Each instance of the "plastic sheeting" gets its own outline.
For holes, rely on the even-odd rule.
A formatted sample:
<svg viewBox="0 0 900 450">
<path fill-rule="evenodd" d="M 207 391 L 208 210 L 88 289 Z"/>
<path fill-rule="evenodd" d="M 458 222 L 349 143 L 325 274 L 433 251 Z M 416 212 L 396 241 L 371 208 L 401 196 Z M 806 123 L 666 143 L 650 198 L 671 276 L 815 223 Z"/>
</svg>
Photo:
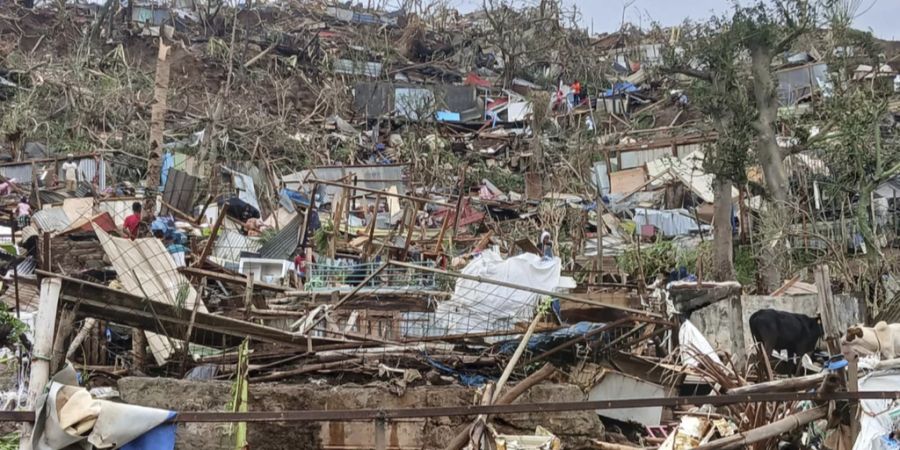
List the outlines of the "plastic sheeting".
<svg viewBox="0 0 900 450">
<path fill-rule="evenodd" d="M 450 299 L 439 304 L 435 313 L 435 327 L 439 333 L 453 334 L 495 331 L 512 329 L 516 322 L 531 320 L 540 297 L 532 292 L 500 286 L 487 282 L 482 282 L 459 278 L 456 282 L 454 292 Z M 561 262 L 559 258 L 545 259 L 527 252 L 504 260 L 496 250 L 486 250 L 477 258 L 472 261 L 462 270 L 463 274 L 520 285 L 524 287 L 553 291 L 558 287 L 560 280 Z"/>
<path fill-rule="evenodd" d="M 150 450 L 174 450 L 175 432 L 174 424 L 159 426 L 174 417 L 176 412 L 94 399 L 88 391 L 76 385 L 74 370 L 70 366 L 49 382 L 47 394 L 38 399 L 36 421 L 31 439 L 32 448 L 36 450 L 56 450 L 66 448 L 102 449 L 123 448 Z"/>
<path fill-rule="evenodd" d="M 539 353 L 553 348 L 561 343 L 586 334 L 605 325 L 602 323 L 580 322 L 574 325 L 547 333 L 536 334 L 532 336 L 527 344 L 527 350 Z M 520 341 L 519 339 L 510 339 L 499 344 L 499 352 L 503 354 L 510 354 L 514 352 L 518 346 Z M 594 340 L 602 339 L 605 341 L 609 341 L 607 333 L 602 333 L 592 338 Z"/>
<path fill-rule="evenodd" d="M 695 352 L 706 356 L 719 365 L 723 365 L 715 350 L 706 338 L 689 320 L 685 320 L 681 325 L 679 332 L 679 341 L 684 350 L 690 349 L 689 353 L 683 351 L 681 356 L 683 364 L 694 367 L 698 367 L 699 363 L 691 352 Z"/>
<path fill-rule="evenodd" d="M 887 399 L 869 399 L 859 401 L 863 412 L 860 416 L 860 431 L 852 450 L 869 450 L 886 448 L 882 443 L 882 438 L 890 433 L 894 427 L 890 416 L 891 412 L 900 409 L 900 401 Z M 900 370 L 877 372 L 865 377 L 859 381 L 859 391 L 900 391 Z"/>
</svg>

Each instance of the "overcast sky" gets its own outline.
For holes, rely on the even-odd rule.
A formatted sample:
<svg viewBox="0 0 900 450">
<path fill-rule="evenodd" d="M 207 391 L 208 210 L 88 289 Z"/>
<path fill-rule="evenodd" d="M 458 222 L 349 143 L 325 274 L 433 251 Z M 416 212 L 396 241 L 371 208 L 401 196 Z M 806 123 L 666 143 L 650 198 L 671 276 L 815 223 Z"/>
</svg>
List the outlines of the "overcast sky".
<svg viewBox="0 0 900 450">
<path fill-rule="evenodd" d="M 626 21 L 644 26 L 649 25 L 653 20 L 665 25 L 675 25 L 680 23 L 686 18 L 701 20 L 713 14 L 721 14 L 729 10 L 732 4 L 732 0 L 563 0 L 568 5 L 576 5 L 583 14 L 582 26 L 589 28 L 593 25 L 593 31 L 597 33 L 612 31 L 618 29 L 621 19 L 624 3 L 633 1 L 632 5 L 627 9 L 625 15 Z M 900 40 L 900 0 L 855 0 L 861 3 L 858 12 L 858 16 L 854 21 L 854 27 L 865 30 L 871 29 L 878 38 L 893 40 Z M 461 11 L 470 11 L 477 8 L 482 4 L 482 0 L 449 0 L 451 5 L 456 5 Z"/>
</svg>

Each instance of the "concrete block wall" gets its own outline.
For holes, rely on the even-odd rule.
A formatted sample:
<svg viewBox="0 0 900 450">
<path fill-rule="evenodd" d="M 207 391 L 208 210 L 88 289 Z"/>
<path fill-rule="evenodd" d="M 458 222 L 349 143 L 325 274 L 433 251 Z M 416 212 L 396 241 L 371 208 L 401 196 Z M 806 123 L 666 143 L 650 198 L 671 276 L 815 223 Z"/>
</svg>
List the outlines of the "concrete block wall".
<svg viewBox="0 0 900 450">
<path fill-rule="evenodd" d="M 753 313 L 762 309 L 771 308 L 784 311 L 803 314 L 814 317 L 819 313 L 819 301 L 817 295 L 787 296 L 776 297 L 743 295 L 738 308 L 729 298 L 692 312 L 689 319 L 707 338 L 715 348 L 731 351 L 736 344 L 742 343 L 744 349 L 748 350 L 753 346 L 752 335 L 749 328 L 749 318 Z M 858 299 L 847 294 L 838 294 L 834 296 L 838 328 L 842 330 L 863 320 L 864 311 L 860 311 Z M 735 332 L 736 322 L 735 312 L 740 312 L 741 329 Z"/>
<path fill-rule="evenodd" d="M 249 407 L 250 411 L 280 411 L 284 410 L 446 407 L 476 404 L 479 398 L 475 389 L 458 386 L 425 386 L 410 388 L 399 396 L 389 390 L 387 385 L 346 385 L 338 387 L 307 384 L 269 383 L 250 386 Z M 248 440 L 251 448 L 271 450 L 324 449 L 372 449 L 374 444 L 374 424 L 370 422 L 286 423 L 248 423 Z M 157 378 L 128 377 L 119 380 L 118 387 L 122 400 L 129 403 L 180 411 L 225 411 L 230 398 L 231 383 L 211 381 L 191 381 Z M 601 437 L 604 429 L 598 417 L 592 410 L 581 412 L 500 416 L 496 422 L 501 433 L 531 434 L 538 424 L 557 434 L 569 448 L 587 444 L 591 438 Z M 460 417 L 429 418 L 388 422 L 386 436 L 389 449 L 427 449 L 442 448 L 470 418 Z M 233 450 L 228 424 L 186 423 L 178 426 L 176 447 L 180 450 Z M 578 386 L 565 384 L 544 384 L 532 388 L 516 402 L 522 403 L 583 401 L 587 398 Z"/>
</svg>

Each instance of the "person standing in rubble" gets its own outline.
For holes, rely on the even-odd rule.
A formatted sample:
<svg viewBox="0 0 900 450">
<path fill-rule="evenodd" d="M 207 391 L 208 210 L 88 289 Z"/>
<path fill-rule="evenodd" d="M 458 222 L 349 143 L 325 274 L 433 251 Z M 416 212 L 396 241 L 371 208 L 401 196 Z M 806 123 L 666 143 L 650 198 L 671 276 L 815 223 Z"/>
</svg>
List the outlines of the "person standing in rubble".
<svg viewBox="0 0 900 450">
<path fill-rule="evenodd" d="M 295 251 L 294 266 L 294 272 L 297 279 L 297 287 L 301 289 L 304 287 L 306 280 L 307 265 L 306 254 L 306 248 L 301 246 Z"/>
<path fill-rule="evenodd" d="M 553 251 L 552 246 L 553 246 L 550 233 L 544 229 L 540 237 L 540 247 L 542 255 L 542 258 L 546 260 L 554 258 Z"/>
<path fill-rule="evenodd" d="M 78 164 L 74 160 L 74 155 L 70 152 L 67 156 L 67 160 L 61 167 L 64 173 L 65 179 L 66 191 L 71 192 L 69 193 L 75 192 L 78 180 Z"/>
<path fill-rule="evenodd" d="M 573 99 L 573 107 L 577 107 L 581 103 L 582 99 L 582 86 L 579 80 L 575 80 L 571 86 Z"/>
<path fill-rule="evenodd" d="M 31 213 L 32 211 L 31 206 L 28 201 L 28 198 L 23 196 L 20 200 L 16 208 L 16 213 L 18 225 L 18 229 L 22 229 L 30 225 L 31 221 Z"/>
<path fill-rule="evenodd" d="M 136 239 L 138 235 L 138 232 L 142 217 L 142 205 L 139 201 L 132 204 L 132 214 L 126 217 L 123 226 L 123 230 L 127 236 L 132 240 Z"/>
</svg>

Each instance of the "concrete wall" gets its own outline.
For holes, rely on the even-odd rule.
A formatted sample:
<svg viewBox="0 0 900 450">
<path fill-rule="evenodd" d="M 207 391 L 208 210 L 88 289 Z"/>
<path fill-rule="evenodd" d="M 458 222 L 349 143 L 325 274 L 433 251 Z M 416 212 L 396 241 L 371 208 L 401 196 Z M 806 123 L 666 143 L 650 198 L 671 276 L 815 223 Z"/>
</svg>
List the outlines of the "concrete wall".
<svg viewBox="0 0 900 450">
<path fill-rule="evenodd" d="M 389 391 L 387 383 L 373 386 L 344 385 L 339 388 L 329 386 L 278 384 L 250 385 L 249 410 L 254 411 L 272 411 L 289 410 L 442 407 L 472 405 L 476 400 L 476 390 L 459 386 L 424 386 L 407 389 L 401 396 Z M 374 424 L 370 422 L 295 423 L 248 423 L 249 448 L 272 450 L 374 448 Z M 122 378 L 117 385 L 123 401 L 130 403 L 181 411 L 225 411 L 229 400 L 230 383 L 224 382 L 202 382 L 167 379 L 137 378 Z M 498 432 L 532 434 L 536 425 L 541 425 L 560 436 L 569 448 L 587 443 L 590 438 L 600 437 L 603 430 L 602 423 L 593 411 L 570 413 L 501 416 Z M 470 419 L 459 417 L 429 419 L 412 419 L 387 423 L 388 449 L 421 449 L 442 448 L 463 424 L 469 423 Z M 227 424 L 186 423 L 178 426 L 176 448 L 183 450 L 233 449 Z M 574 385 L 544 384 L 533 388 L 518 400 L 523 403 L 583 401 L 586 396 Z"/>
<path fill-rule="evenodd" d="M 774 297 L 768 296 L 750 296 L 744 295 L 741 299 L 738 309 L 727 299 L 697 310 L 690 315 L 690 320 L 707 338 L 714 347 L 720 349 L 732 349 L 733 337 L 742 336 L 744 348 L 749 350 L 753 344 L 749 326 L 749 317 L 755 312 L 762 309 L 769 308 L 790 312 L 803 314 L 813 317 L 819 314 L 819 302 L 816 295 L 791 296 Z M 835 302 L 835 310 L 837 317 L 838 329 L 845 330 L 848 326 L 861 322 L 862 315 L 859 309 L 859 303 L 857 299 L 848 295 L 839 294 L 834 296 Z M 734 332 L 734 312 L 740 308 L 742 328 L 741 332 Z"/>
</svg>

